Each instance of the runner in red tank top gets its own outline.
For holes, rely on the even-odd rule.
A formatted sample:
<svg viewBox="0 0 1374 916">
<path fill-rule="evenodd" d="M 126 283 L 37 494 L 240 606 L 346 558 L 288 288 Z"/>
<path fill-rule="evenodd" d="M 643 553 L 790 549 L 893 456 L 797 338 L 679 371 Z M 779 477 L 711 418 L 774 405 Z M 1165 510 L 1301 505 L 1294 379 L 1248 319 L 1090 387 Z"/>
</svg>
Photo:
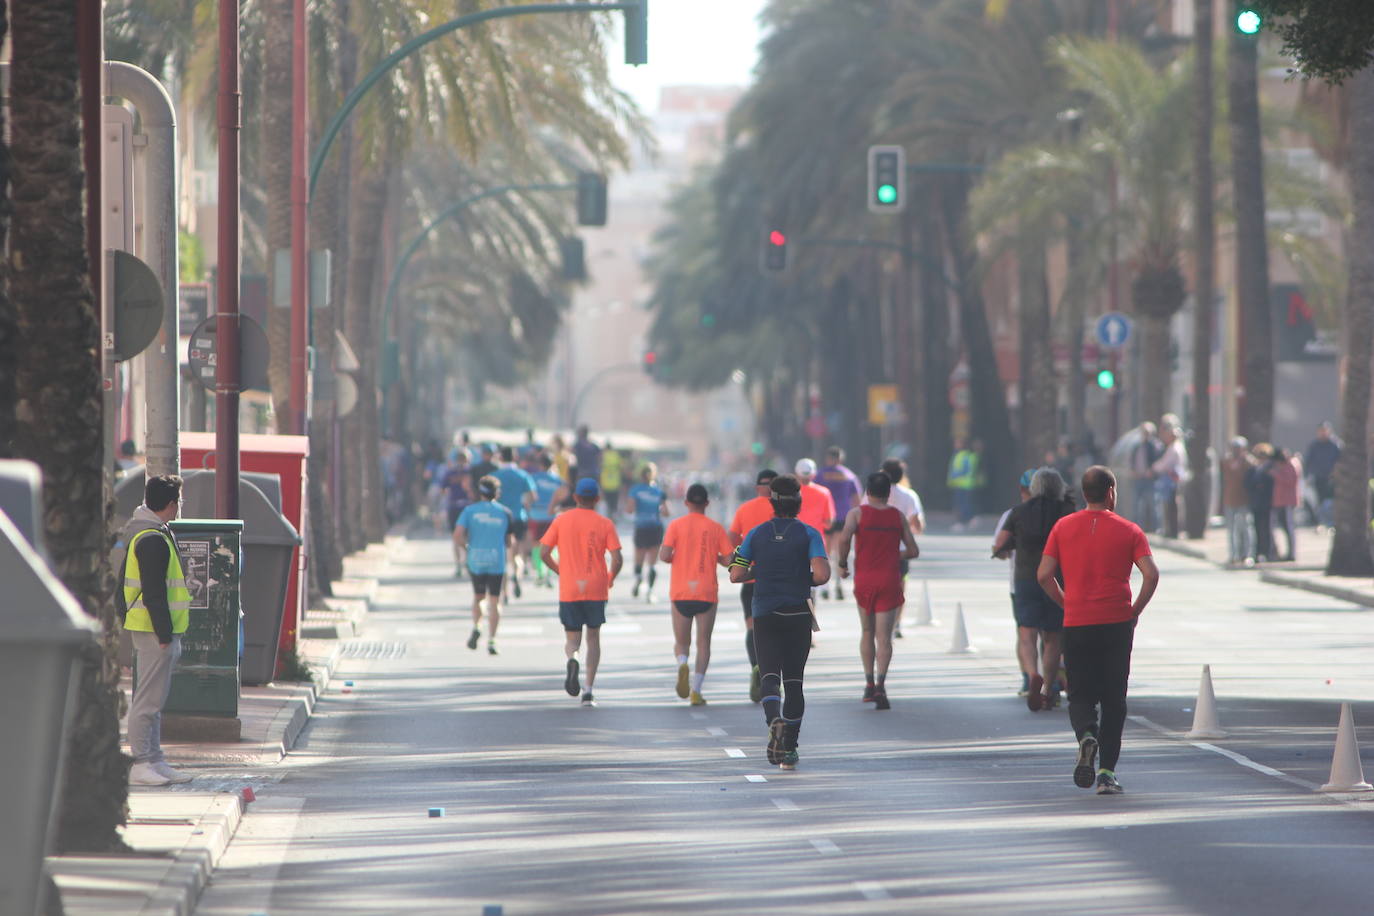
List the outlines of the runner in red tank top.
<svg viewBox="0 0 1374 916">
<path fill-rule="evenodd" d="M 873 701 L 877 709 L 885 710 L 891 708 L 885 689 L 885 680 L 892 656 L 892 636 L 896 613 L 905 601 L 901 568 L 902 560 L 917 558 L 919 551 L 907 521 L 899 510 L 886 504 L 893 484 L 887 474 L 880 471 L 870 475 L 867 480 L 868 503 L 849 510 L 837 544 L 838 564 L 842 578 L 849 575 L 848 557 L 851 539 L 855 540 L 855 583 L 853 593 L 858 605 L 861 624 L 860 653 L 866 680 L 864 702 Z"/>
</svg>

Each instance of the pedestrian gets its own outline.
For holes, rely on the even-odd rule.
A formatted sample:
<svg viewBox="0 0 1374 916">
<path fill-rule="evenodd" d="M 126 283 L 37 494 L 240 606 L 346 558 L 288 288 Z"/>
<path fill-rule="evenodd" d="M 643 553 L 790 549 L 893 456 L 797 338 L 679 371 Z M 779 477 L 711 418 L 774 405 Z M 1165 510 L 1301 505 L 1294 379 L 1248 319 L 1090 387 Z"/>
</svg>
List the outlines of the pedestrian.
<svg viewBox="0 0 1374 916">
<path fill-rule="evenodd" d="M 1004 511 L 998 521 L 991 549 L 991 558 L 1010 561 L 1008 569 L 1009 600 L 1013 611 L 1013 620 L 1016 621 L 1015 582 L 1015 554 L 1014 541 L 1003 533 L 1006 522 L 1016 507 L 1012 506 Z M 1033 645 L 1029 653 L 1021 652 L 1021 634 L 1018 626 L 1014 649 L 1022 674 L 1021 686 L 1016 695 L 1021 698 L 1029 697 L 1032 676 L 1038 672 L 1038 646 Z M 1030 499 L 1030 485 L 1036 469 L 1026 469 L 1020 477 L 1018 484 L 1021 505 Z"/>
<path fill-rule="evenodd" d="M 1255 532 L 1255 562 L 1268 562 L 1274 555 L 1272 532 L 1272 517 L 1274 478 L 1269 474 L 1274 464 L 1275 453 L 1270 443 L 1257 443 L 1252 450 L 1254 460 L 1245 478 L 1246 491 Z"/>
<path fill-rule="evenodd" d="M 440 486 L 443 492 L 448 532 L 450 536 L 464 508 L 471 502 L 470 477 L 467 450 L 455 447 L 450 453 L 446 464 L 440 478 Z M 455 577 L 461 579 L 464 574 L 466 565 L 462 553 L 462 549 L 455 543 L 454 547 Z"/>
<path fill-rule="evenodd" d="M 1270 474 L 1273 479 L 1272 512 L 1272 526 L 1284 532 L 1286 539 L 1286 552 L 1277 558 L 1283 561 L 1295 561 L 1296 510 L 1300 502 L 1300 489 L 1303 473 L 1301 458 L 1297 454 L 1284 449 L 1278 449 Z"/>
<path fill-rule="evenodd" d="M 826 488 L 831 495 L 832 517 L 824 532 L 827 549 L 835 558 L 840 531 L 851 508 L 858 503 L 863 493 L 863 488 L 854 472 L 844 464 L 845 451 L 837 445 L 827 448 L 826 462 L 816 473 L 816 483 Z M 835 580 L 836 598 L 843 599 L 839 580 Z"/>
<path fill-rule="evenodd" d="M 1029 672 L 1026 701 L 1031 712 L 1058 707 L 1061 687 L 1058 683 L 1062 652 L 1063 611 L 1045 592 L 1037 578 L 1044 547 L 1051 531 L 1059 520 L 1075 510 L 1063 479 L 1054 468 L 1045 467 L 1035 471 L 1030 480 L 1029 498 L 1010 511 L 994 545 L 995 555 L 1009 548 L 1013 551 L 1013 604 L 1018 636 L 1017 653 L 1023 672 Z"/>
<path fill-rule="evenodd" d="M 549 452 L 553 462 L 552 471 L 560 478 L 565 481 L 572 481 L 575 461 L 572 453 L 567 447 L 565 441 L 561 435 L 555 435 L 550 438 Z"/>
<path fill-rule="evenodd" d="M 1341 454 L 1343 445 L 1340 439 L 1334 435 L 1332 424 L 1324 420 L 1317 429 L 1315 438 L 1309 444 L 1303 458 L 1303 464 L 1307 472 L 1311 476 L 1317 509 L 1315 525 L 1319 528 L 1330 528 L 1332 524 L 1332 505 L 1335 493 L 1334 473 Z"/>
<path fill-rule="evenodd" d="M 588 478 L 599 482 L 601 474 L 601 448 L 590 440 L 588 427 L 584 424 L 578 427 L 572 449 L 573 457 L 575 466 L 574 477 L 570 478 L 565 475 L 565 479 L 578 479 Z"/>
<path fill-rule="evenodd" d="M 924 514 L 923 505 L 918 494 L 906 484 L 906 463 L 900 459 L 890 458 L 883 461 L 880 469 L 887 474 L 892 483 L 892 487 L 888 500 L 888 504 L 898 509 L 906 520 L 913 535 L 920 535 L 924 529 Z M 901 604 L 896 610 L 893 629 L 893 638 L 902 638 L 901 622 L 905 604 Z M 904 588 L 909 572 L 909 561 L 904 559 L 901 563 L 901 575 Z M 866 495 L 863 501 L 868 502 Z"/>
<path fill-rule="evenodd" d="M 766 750 L 768 762 L 788 771 L 796 768 L 799 760 L 798 741 L 804 714 L 804 670 L 811 646 L 811 634 L 816 624 L 810 589 L 826 584 L 831 574 L 823 539 L 818 530 L 797 520 L 802 507 L 802 485 L 794 475 L 780 475 L 769 484 L 774 517 L 751 530 L 735 550 L 730 567 L 731 582 L 755 581 L 751 610 L 761 675 L 762 707 L 769 734 Z"/>
<path fill-rule="evenodd" d="M 1036 578 L 1051 600 L 1064 610 L 1063 648 L 1068 677 L 1069 714 L 1079 748 L 1073 776 L 1075 784 L 1085 789 L 1096 785 L 1097 794 L 1114 795 L 1123 792 L 1116 773 L 1127 709 L 1126 699 L 1135 624 L 1157 589 L 1159 574 L 1142 528 L 1115 514 L 1117 480 L 1107 467 L 1093 466 L 1085 472 L 1081 485 L 1087 508 L 1064 517 L 1050 531 Z M 1142 574 L 1141 586 L 1132 601 L 1130 582 L 1132 566 Z"/>
<path fill-rule="evenodd" d="M 536 489 L 534 481 L 530 475 L 516 464 L 516 452 L 511 446 L 502 446 L 499 451 L 500 463 L 493 475 L 500 484 L 499 501 L 511 513 L 511 530 L 513 545 L 508 557 L 510 568 L 508 585 L 517 599 L 522 596 L 520 580 L 526 569 L 526 556 L 529 551 L 528 533 L 529 511 L 534 501 Z"/>
<path fill-rule="evenodd" d="M 1254 463 L 1249 453 L 1249 444 L 1245 437 L 1237 436 L 1231 439 L 1228 445 L 1228 453 L 1221 463 L 1222 501 L 1223 515 L 1228 534 L 1228 565 L 1254 565 L 1254 531 L 1246 482 Z"/>
<path fill-rule="evenodd" d="M 605 611 L 610 589 L 624 564 L 621 545 L 613 522 L 596 512 L 600 491 L 596 478 L 584 477 L 577 482 L 573 492 L 575 507 L 556 515 L 541 541 L 542 562 L 559 578 L 559 616 L 565 631 L 566 674 L 563 689 L 574 698 L 581 692 L 581 705 L 588 707 L 595 706 L 593 686 L 601 655 L 600 628 L 605 623 Z M 585 636 L 586 684 L 583 692 L 579 676 L 579 654 Z"/>
<path fill-rule="evenodd" d="M 663 520 L 668 514 L 667 494 L 658 484 L 656 464 L 649 462 L 640 470 L 640 480 L 628 491 L 629 503 L 628 510 L 633 519 L 634 579 L 631 595 L 638 598 L 643 587 L 647 584 L 646 595 L 648 603 L 657 601 L 655 564 L 664 536 Z"/>
<path fill-rule="evenodd" d="M 663 537 L 660 558 L 671 566 L 670 585 L 671 618 L 674 636 L 674 654 L 677 665 L 677 694 L 695 706 L 705 705 L 702 689 L 711 654 L 711 642 L 718 604 L 718 583 L 717 568 L 728 565 L 733 549 L 725 528 L 705 514 L 710 499 L 707 488 L 697 481 L 688 487 L 685 497 L 687 513 L 669 524 Z M 694 670 L 689 673 L 688 660 L 694 627 L 696 632 L 696 657 Z"/>
<path fill-rule="evenodd" d="M 601 453 L 601 466 L 599 480 L 602 493 L 605 500 L 607 516 L 614 519 L 618 513 L 621 492 L 624 484 L 623 471 L 625 462 L 621 455 L 613 446 L 608 439 Z"/>
<path fill-rule="evenodd" d="M 1154 463 L 1163 455 L 1163 446 L 1156 434 L 1156 424 L 1147 420 L 1138 427 L 1138 439 L 1130 454 L 1130 464 L 1133 481 L 1132 494 L 1132 518 L 1145 532 L 1154 532 L 1157 527 Z"/>
<path fill-rule="evenodd" d="M 836 516 L 834 502 L 829 489 L 814 481 L 818 469 L 816 463 L 811 458 L 803 458 L 796 463 L 794 470 L 801 487 L 802 506 L 798 517 L 801 522 L 814 528 L 821 534 L 823 541 Z M 842 601 L 843 595 L 836 581 L 836 599 Z M 821 589 L 821 597 L 829 599 L 829 589 Z"/>
<path fill-rule="evenodd" d="M 1155 496 L 1164 538 L 1177 538 L 1179 534 L 1178 492 L 1181 483 L 1186 479 L 1187 459 L 1182 430 L 1177 426 L 1161 426 L 1161 439 L 1162 451 L 1151 467 L 1154 480 Z"/>
<path fill-rule="evenodd" d="M 473 593 L 472 613 L 473 627 L 466 646 L 475 651 L 481 638 L 482 606 L 486 602 L 488 625 L 488 654 L 497 655 L 496 638 L 500 620 L 499 604 L 503 593 L 508 556 L 517 545 L 513 513 L 501 500 L 502 484 L 494 475 L 486 475 L 478 481 L 478 501 L 467 506 L 457 520 L 452 535 L 456 548 L 465 548 Z"/>
<path fill-rule="evenodd" d="M 956 443 L 956 450 L 950 461 L 947 477 L 947 484 L 951 491 L 954 499 L 955 518 L 953 529 L 955 533 L 962 533 L 971 523 L 976 514 L 975 491 L 979 478 L 979 456 L 969 447 L 967 438 L 960 438 Z"/>
<path fill-rule="evenodd" d="M 498 468 L 495 461 L 496 453 L 495 447 L 490 444 L 482 444 L 478 449 L 479 459 L 469 466 L 470 492 L 477 493 L 478 483 L 482 477 L 494 474 Z"/>
<path fill-rule="evenodd" d="M 907 516 L 887 502 L 894 486 L 891 477 L 881 470 L 869 475 L 866 481 L 867 501 L 847 512 L 839 535 L 835 554 L 841 578 L 848 577 L 850 543 L 855 542 L 854 589 L 861 627 L 860 656 L 865 678 L 864 702 L 873 702 L 878 710 L 891 709 L 885 683 L 892 656 L 892 635 L 898 611 L 905 602 L 901 565 L 920 555 Z"/>
<path fill-rule="evenodd" d="M 771 498 L 771 482 L 780 475 L 770 467 L 758 471 L 755 482 L 755 496 L 741 504 L 734 515 L 728 532 L 733 547 L 738 547 L 748 533 L 774 516 Z M 752 702 L 757 703 L 761 701 L 761 675 L 754 636 L 754 618 L 752 612 L 754 581 L 749 579 L 742 582 L 740 596 L 746 628 L 745 644 L 751 669 L 750 689 L 749 694 Z"/>
<path fill-rule="evenodd" d="M 565 481 L 553 470 L 555 457 L 547 451 L 543 451 L 536 458 L 536 465 L 539 469 L 532 476 L 535 488 L 533 504 L 530 508 L 529 537 L 531 544 L 538 544 L 554 518 L 560 497 L 565 489 Z M 551 587 L 551 580 L 542 560 L 542 552 L 535 548 L 532 552 L 532 562 L 535 572 L 537 586 Z"/>
<path fill-rule="evenodd" d="M 136 678 L 128 713 L 128 736 L 133 764 L 128 775 L 131 786 L 160 786 L 190 782 L 191 777 L 167 765 L 160 741 L 162 711 L 169 694 L 172 676 L 182 652 L 182 636 L 188 628 L 190 599 L 177 542 L 168 524 L 180 514 L 182 478 L 175 475 L 159 475 L 146 479 L 144 503 L 136 508 L 121 532 L 120 541 L 126 546 L 121 594 L 124 608 L 123 627 L 131 638 L 135 659 Z"/>
</svg>

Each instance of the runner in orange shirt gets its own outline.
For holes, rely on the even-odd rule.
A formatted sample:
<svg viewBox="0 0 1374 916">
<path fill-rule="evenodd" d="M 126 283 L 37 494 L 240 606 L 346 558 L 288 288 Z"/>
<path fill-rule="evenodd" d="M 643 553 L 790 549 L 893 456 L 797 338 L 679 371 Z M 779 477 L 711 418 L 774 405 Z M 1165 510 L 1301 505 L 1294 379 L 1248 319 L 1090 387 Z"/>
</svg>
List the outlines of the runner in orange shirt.
<svg viewBox="0 0 1374 916">
<path fill-rule="evenodd" d="M 711 640 L 717 610 L 718 594 L 717 568 L 728 564 L 734 550 L 724 527 L 705 515 L 709 499 L 706 487 L 694 482 L 686 491 L 685 500 L 688 512 L 668 525 L 660 551 L 660 560 L 671 565 L 670 595 L 675 657 L 678 665 L 677 690 L 678 697 L 689 698 L 692 706 L 706 705 L 701 690 L 710 658 Z M 695 671 L 689 674 L 688 661 L 694 619 L 696 624 L 697 648 Z"/>
<path fill-rule="evenodd" d="M 596 480 L 584 477 L 578 481 L 574 490 L 575 507 L 559 514 L 552 522 L 541 540 L 541 552 L 544 563 L 559 579 L 559 616 L 565 630 L 566 674 L 564 688 L 569 695 L 576 697 L 580 691 L 578 654 L 586 630 L 586 688 L 581 697 L 582 706 L 594 706 L 593 685 L 600 658 L 599 628 L 605 623 L 605 610 L 610 587 L 622 568 L 623 558 L 621 547 L 613 522 L 594 511 L 601 491 Z M 554 548 L 559 548 L 559 559 L 552 558 Z M 606 563 L 607 552 L 611 557 L 609 570 Z"/>
<path fill-rule="evenodd" d="M 774 517 L 770 487 L 771 481 L 779 475 L 773 469 L 762 469 L 756 477 L 756 497 L 745 502 L 737 510 L 729 529 L 730 542 L 736 548 L 752 529 Z M 746 628 L 746 649 L 751 667 L 750 698 L 753 703 L 761 702 L 761 675 L 754 641 L 752 607 L 754 583 L 751 579 L 742 584 L 740 594 Z"/>
</svg>

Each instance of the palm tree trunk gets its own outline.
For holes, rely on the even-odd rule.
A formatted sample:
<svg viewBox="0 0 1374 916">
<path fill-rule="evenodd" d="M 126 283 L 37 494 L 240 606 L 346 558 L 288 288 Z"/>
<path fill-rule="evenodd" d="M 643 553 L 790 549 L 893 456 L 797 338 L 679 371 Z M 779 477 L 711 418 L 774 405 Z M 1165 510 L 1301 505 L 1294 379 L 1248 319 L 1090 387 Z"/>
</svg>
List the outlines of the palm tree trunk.
<svg viewBox="0 0 1374 916">
<path fill-rule="evenodd" d="M 278 284 L 276 251 L 290 249 L 291 241 L 291 136 L 293 115 L 292 76 L 293 0 L 262 0 L 264 85 L 271 88 L 261 94 L 261 123 L 259 163 L 266 206 L 266 229 L 268 289 L 274 293 Z M 294 432 L 294 420 L 290 413 L 290 309 L 278 308 L 274 302 L 269 305 L 267 328 L 270 349 L 269 380 L 278 433 Z"/>
<path fill-rule="evenodd" d="M 952 432 L 952 410 L 949 398 L 950 366 L 950 319 L 949 292 L 942 267 L 945 262 L 939 225 L 939 191 L 932 186 L 919 226 L 920 248 L 923 255 L 920 277 L 921 319 L 921 396 L 917 403 L 922 415 L 922 439 L 917 445 L 918 462 L 914 466 L 918 490 L 924 503 L 932 508 L 947 509 L 950 505 L 950 496 L 946 484 L 946 465 L 953 451 Z"/>
<path fill-rule="evenodd" d="M 377 333 L 376 268 L 378 255 L 377 234 L 386 206 L 387 179 L 374 167 L 359 173 L 353 196 L 347 299 L 345 317 L 348 338 L 362 364 L 358 374 L 359 402 L 347 425 L 348 431 L 349 476 L 344 485 L 355 488 L 356 500 L 353 505 L 359 512 L 356 530 L 363 544 L 379 541 L 385 536 L 384 493 L 381 479 L 377 395 Z"/>
<path fill-rule="evenodd" d="M 1349 263 L 1349 274 L 1344 333 L 1345 344 L 1341 406 L 1343 449 L 1337 469 L 1334 505 L 1334 535 L 1326 571 L 1328 575 L 1368 576 L 1374 573 L 1369 547 L 1368 460 L 1368 416 L 1371 393 L 1371 343 L 1374 336 L 1374 68 L 1367 68 L 1354 76 L 1350 83 L 1350 152 L 1349 173 L 1353 219 L 1346 250 Z"/>
<path fill-rule="evenodd" d="M 1086 300 L 1080 291 L 1072 290 L 1062 301 L 1065 342 L 1069 357 L 1069 370 L 1067 384 L 1068 413 L 1067 424 L 1068 435 L 1075 449 L 1083 443 L 1087 427 L 1086 415 L 1087 387 L 1082 362 Z M 1073 219 L 1066 246 L 1068 274 L 1073 277 L 1079 269 L 1084 258 L 1084 242 L 1078 221 Z"/>
<path fill-rule="evenodd" d="M 1141 370 L 1140 374 L 1139 411 L 1140 418 L 1157 422 L 1167 409 L 1169 388 L 1169 352 L 1170 338 L 1169 319 L 1148 313 L 1139 315 L 1138 320 L 1141 333 L 1140 344 Z"/>
<path fill-rule="evenodd" d="M 1048 283 L 1046 273 L 1046 252 L 1043 242 L 1026 241 L 1017 257 L 1020 308 L 1019 312 L 1022 464 L 1029 467 L 1039 467 L 1044 461 L 1045 452 L 1054 450 L 1057 439 L 1057 400 L 1052 348 L 1052 335 Z"/>
<path fill-rule="evenodd" d="M 44 474 L 44 514 L 50 565 L 85 611 L 102 623 L 102 640 L 84 654 L 75 717 L 71 724 L 57 841 L 60 850 L 111 851 L 126 849 L 117 831 L 126 816 L 128 762 L 119 749 L 119 671 L 115 656 L 113 607 L 105 600 L 113 584 L 107 556 L 111 544 L 104 488 L 99 312 L 91 284 L 86 235 L 86 174 L 83 162 L 76 0 L 16 4 L 10 11 L 14 52 L 10 93 L 13 163 L 13 222 L 10 243 L 10 288 L 21 345 L 16 348 L 14 454 L 37 462 Z"/>
<path fill-rule="evenodd" d="M 1213 0 L 1195 0 L 1194 42 L 1195 48 L 1193 150 L 1194 293 L 1192 386 L 1193 390 L 1192 439 L 1188 446 L 1191 477 L 1187 487 L 1185 503 L 1185 526 L 1187 537 L 1196 539 L 1204 536 L 1211 505 L 1211 482 L 1209 474 L 1209 458 L 1211 427 L 1211 377 L 1212 327 L 1214 318 L 1215 250 L 1214 180 L 1212 159 L 1213 107 Z"/>
<path fill-rule="evenodd" d="M 1243 330 L 1242 338 L 1244 394 L 1238 430 L 1253 442 L 1267 442 L 1271 438 L 1274 403 L 1274 345 L 1269 288 L 1263 161 L 1258 84 L 1257 39 L 1232 30 L 1228 56 L 1228 87 L 1232 166 L 1236 219 L 1236 285 Z"/>
<path fill-rule="evenodd" d="M 0 258 L 0 458 L 14 457 L 12 439 L 16 423 L 18 334 L 18 320 L 15 305 L 9 293 L 9 263 L 7 258 Z M 4 118 L 4 108 L 0 106 L 0 252 L 7 249 L 11 213 L 10 194 L 11 161 Z M 8 27 L 7 0 L 0 0 L 0 45 L 3 45 Z"/>
</svg>

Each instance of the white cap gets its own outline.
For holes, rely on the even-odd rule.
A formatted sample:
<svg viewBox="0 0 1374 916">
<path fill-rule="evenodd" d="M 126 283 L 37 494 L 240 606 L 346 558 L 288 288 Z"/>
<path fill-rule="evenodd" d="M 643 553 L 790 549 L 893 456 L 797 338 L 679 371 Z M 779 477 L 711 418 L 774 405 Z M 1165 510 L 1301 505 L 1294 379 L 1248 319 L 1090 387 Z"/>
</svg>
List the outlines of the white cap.
<svg viewBox="0 0 1374 916">
<path fill-rule="evenodd" d="M 797 461 L 794 470 L 799 475 L 814 475 L 817 471 L 817 465 L 811 458 L 804 458 Z"/>
</svg>

